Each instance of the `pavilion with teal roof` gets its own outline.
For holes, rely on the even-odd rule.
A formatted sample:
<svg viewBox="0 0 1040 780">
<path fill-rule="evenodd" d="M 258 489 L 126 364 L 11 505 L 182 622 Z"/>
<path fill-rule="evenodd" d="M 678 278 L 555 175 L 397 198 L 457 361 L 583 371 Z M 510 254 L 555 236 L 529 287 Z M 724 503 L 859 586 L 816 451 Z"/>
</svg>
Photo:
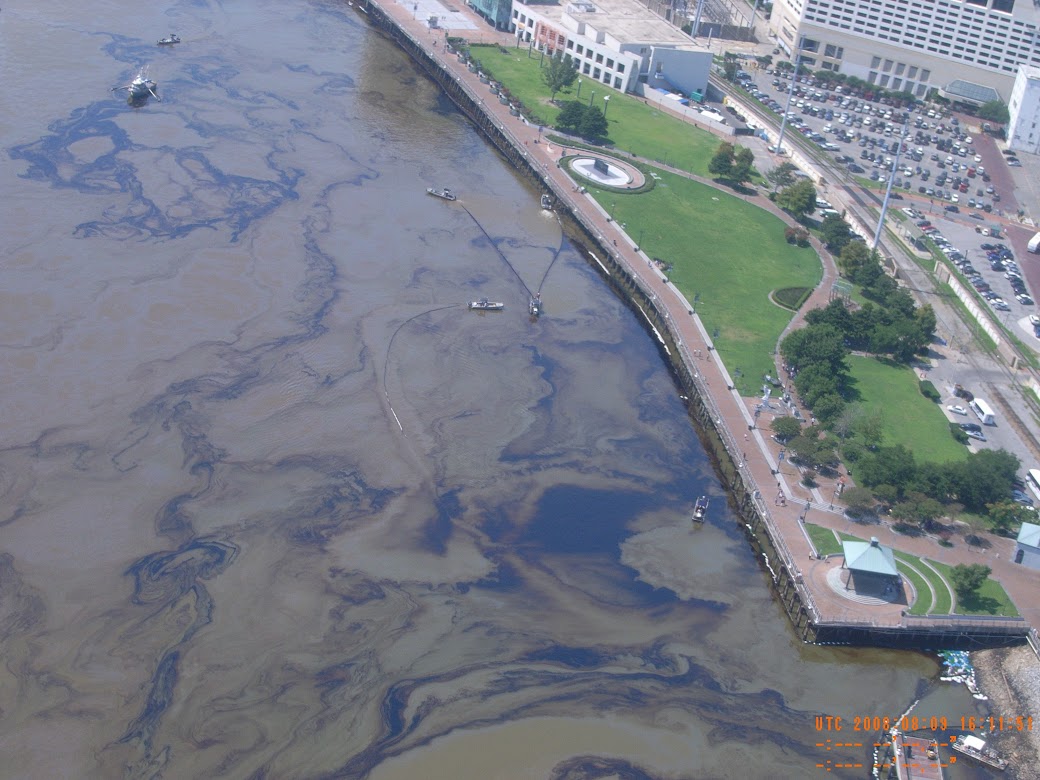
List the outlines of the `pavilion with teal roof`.
<svg viewBox="0 0 1040 780">
<path fill-rule="evenodd" d="M 876 537 L 871 537 L 869 542 L 846 540 L 842 542 L 844 558 L 841 569 L 848 569 L 848 574 L 845 578 L 845 588 L 868 594 L 898 592 L 901 582 L 893 551 L 890 547 L 883 546 Z"/>
</svg>

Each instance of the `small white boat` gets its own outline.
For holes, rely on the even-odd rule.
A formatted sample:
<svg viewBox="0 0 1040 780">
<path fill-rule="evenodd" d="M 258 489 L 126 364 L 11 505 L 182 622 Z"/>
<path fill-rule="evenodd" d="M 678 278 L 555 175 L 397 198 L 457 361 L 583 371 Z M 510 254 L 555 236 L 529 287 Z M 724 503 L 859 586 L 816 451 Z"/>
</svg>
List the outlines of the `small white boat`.
<svg viewBox="0 0 1040 780">
<path fill-rule="evenodd" d="M 709 505 L 709 501 L 705 496 L 701 496 L 696 502 L 692 519 L 697 522 L 703 522 Z"/>
<path fill-rule="evenodd" d="M 540 200 L 541 208 L 547 210 L 552 210 L 553 206 L 553 202 L 551 196 L 547 194 L 542 194 Z"/>
<path fill-rule="evenodd" d="M 448 188 L 434 189 L 436 188 L 427 188 L 427 193 L 436 197 L 451 201 L 457 200 L 457 196 Z"/>
<path fill-rule="evenodd" d="M 502 302 L 491 301 L 485 297 L 477 301 L 472 301 L 468 304 L 469 310 L 488 311 L 500 311 L 504 309 L 504 303 Z"/>
<path fill-rule="evenodd" d="M 540 316 L 542 309 L 542 303 L 540 299 L 540 293 L 531 298 L 529 304 L 529 312 L 532 316 L 536 317 Z"/>
<path fill-rule="evenodd" d="M 156 45 L 163 46 L 170 46 L 181 42 L 181 39 L 175 34 L 171 33 L 166 37 L 158 40 Z"/>
</svg>

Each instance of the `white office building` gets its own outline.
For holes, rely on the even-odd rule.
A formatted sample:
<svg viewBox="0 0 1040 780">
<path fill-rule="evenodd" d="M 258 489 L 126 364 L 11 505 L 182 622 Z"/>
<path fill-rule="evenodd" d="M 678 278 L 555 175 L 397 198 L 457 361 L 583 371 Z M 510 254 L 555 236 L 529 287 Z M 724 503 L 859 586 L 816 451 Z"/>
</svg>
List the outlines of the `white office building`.
<svg viewBox="0 0 1040 780">
<path fill-rule="evenodd" d="M 1010 119 L 1006 133 L 1010 149 L 1040 155 L 1040 67 L 1025 64 L 1020 69 L 1013 86 L 1008 104 Z"/>
<path fill-rule="evenodd" d="M 775 0 L 769 26 L 778 44 L 793 58 L 802 40 L 803 61 L 808 67 L 842 72 L 889 90 L 906 91 L 922 98 L 932 86 L 954 99 L 977 104 L 996 97 L 1008 102 L 1019 64 L 1040 65 L 1040 0 Z"/>
<path fill-rule="evenodd" d="M 710 51 L 635 0 L 579 0 L 557 4 L 526 4 L 518 0 L 513 0 L 511 30 L 518 37 L 518 44 L 551 55 L 560 50 L 574 59 L 589 95 L 600 84 L 615 90 L 641 94 L 646 86 L 672 89 L 687 94 L 706 91 L 712 60 Z"/>
</svg>

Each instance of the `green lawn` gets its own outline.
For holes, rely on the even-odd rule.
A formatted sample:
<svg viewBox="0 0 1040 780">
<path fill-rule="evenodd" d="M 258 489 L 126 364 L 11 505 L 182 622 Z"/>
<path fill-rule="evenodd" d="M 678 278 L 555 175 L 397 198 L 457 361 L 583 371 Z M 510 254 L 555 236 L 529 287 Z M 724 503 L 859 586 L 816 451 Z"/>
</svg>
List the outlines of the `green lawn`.
<svg viewBox="0 0 1040 780">
<path fill-rule="evenodd" d="M 968 599 L 959 599 L 956 614 L 969 615 L 989 615 L 1018 617 L 1019 613 L 1003 588 L 996 580 L 989 578 L 981 587 L 978 592 Z M 952 582 L 952 567 L 934 561 L 930 563 L 948 580 Z"/>
<path fill-rule="evenodd" d="M 602 109 L 604 105 L 603 96 L 610 95 L 606 113 L 609 127 L 608 136 L 616 149 L 631 152 L 645 159 L 661 161 L 668 165 L 708 177 L 707 165 L 721 141 L 706 131 L 682 121 L 645 104 L 634 96 L 621 93 L 583 76 L 580 99 L 587 104 L 591 100 Z M 472 45 L 469 52 L 493 78 L 505 86 L 543 121 L 553 124 L 560 109 L 549 103 L 550 92 L 542 80 L 538 52 L 529 58 L 527 48 L 506 48 L 505 53 L 496 45 Z M 562 102 L 576 99 L 578 87 L 576 83 L 557 95 L 556 100 Z"/>
<path fill-rule="evenodd" d="M 953 599 L 950 588 L 940 575 L 936 574 L 923 560 L 915 556 L 901 552 L 894 552 L 898 562 L 912 565 L 920 572 L 922 576 L 930 582 L 935 593 L 934 601 L 929 610 L 931 614 L 940 615 L 948 615 L 953 604 Z M 927 614 L 924 612 L 916 612 L 912 610 L 912 614 Z M 907 571 L 904 567 L 901 571 Z"/>
<path fill-rule="evenodd" d="M 841 552 L 842 548 L 832 530 L 812 523 L 804 523 L 804 526 L 819 556 L 824 556 Z"/>
<path fill-rule="evenodd" d="M 927 584 L 917 572 L 909 568 L 904 561 L 897 556 L 897 567 L 902 575 L 908 578 L 913 585 L 916 591 L 916 598 L 913 604 L 910 606 L 909 613 L 913 615 L 926 615 L 932 608 L 932 596 Z"/>
<path fill-rule="evenodd" d="M 873 358 L 850 356 L 848 360 L 853 388 L 860 402 L 870 409 L 881 408 L 883 416 L 883 446 L 902 444 L 912 451 L 918 461 L 946 462 L 965 459 L 968 455 L 968 448 L 957 443 L 951 436 L 947 419 L 939 406 L 920 394 L 917 375 L 909 368 L 879 361 Z"/>
<path fill-rule="evenodd" d="M 755 395 L 760 391 L 763 374 L 775 372 L 773 356 L 779 336 L 793 314 L 768 300 L 771 290 L 794 286 L 816 287 L 823 273 L 816 251 L 786 243 L 782 221 L 765 211 L 748 205 L 738 197 L 672 174 L 662 173 L 654 190 L 633 196 L 588 187 L 604 209 L 611 213 L 648 255 L 674 264 L 668 276 L 692 304 L 698 295 L 697 310 L 710 337 L 718 329 L 715 344 L 742 395 Z"/>
</svg>

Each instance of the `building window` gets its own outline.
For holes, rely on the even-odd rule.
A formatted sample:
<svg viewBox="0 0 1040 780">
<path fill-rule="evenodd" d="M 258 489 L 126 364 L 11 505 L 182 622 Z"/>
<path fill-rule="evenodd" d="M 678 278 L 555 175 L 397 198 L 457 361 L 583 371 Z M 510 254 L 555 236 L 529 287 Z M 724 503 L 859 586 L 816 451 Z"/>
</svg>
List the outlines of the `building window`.
<svg viewBox="0 0 1040 780">
<path fill-rule="evenodd" d="M 604 60 L 603 54 L 599 53 L 596 55 L 595 62 L 598 64 L 602 64 Z"/>
<path fill-rule="evenodd" d="M 902 80 L 901 78 L 894 78 L 891 87 L 893 91 L 901 91 Z"/>
<path fill-rule="evenodd" d="M 617 65 L 617 72 L 623 74 L 625 71 L 625 66 L 624 64 L 619 62 Z"/>
<path fill-rule="evenodd" d="M 882 75 L 880 81 L 879 86 L 884 88 L 888 87 L 890 77 L 887 75 Z"/>
<path fill-rule="evenodd" d="M 868 77 L 868 82 L 872 85 L 876 84 L 877 82 L 878 75 L 877 71 L 870 71 Z"/>
<path fill-rule="evenodd" d="M 878 69 L 881 63 L 881 58 L 873 55 L 870 68 L 874 69 Z"/>
<path fill-rule="evenodd" d="M 917 66 L 911 66 L 909 69 L 907 74 L 908 78 L 912 79 L 916 77 L 918 70 Z"/>
<path fill-rule="evenodd" d="M 606 64 L 608 68 L 613 69 L 615 64 L 613 59 L 608 58 L 606 62 Z"/>
<path fill-rule="evenodd" d="M 576 49 L 576 53 L 580 55 L 581 54 L 583 54 L 584 50 L 583 46 L 582 45 L 578 45 Z"/>
<path fill-rule="evenodd" d="M 600 79 L 601 75 L 601 69 L 597 67 L 597 68 L 594 69 L 593 74 L 592 73 L 594 79 Z"/>
<path fill-rule="evenodd" d="M 883 70 L 886 74 L 887 73 L 891 72 L 894 64 L 892 60 L 885 59 L 884 63 Z"/>
<path fill-rule="evenodd" d="M 921 81 L 930 81 L 930 70 L 922 69 L 921 72 Z"/>
<path fill-rule="evenodd" d="M 905 70 L 905 64 L 901 63 L 896 64 L 895 76 L 902 76 Z"/>
<path fill-rule="evenodd" d="M 620 90 L 622 89 L 622 82 L 621 78 L 617 77 L 615 77 L 614 82 L 614 88 Z"/>
</svg>

